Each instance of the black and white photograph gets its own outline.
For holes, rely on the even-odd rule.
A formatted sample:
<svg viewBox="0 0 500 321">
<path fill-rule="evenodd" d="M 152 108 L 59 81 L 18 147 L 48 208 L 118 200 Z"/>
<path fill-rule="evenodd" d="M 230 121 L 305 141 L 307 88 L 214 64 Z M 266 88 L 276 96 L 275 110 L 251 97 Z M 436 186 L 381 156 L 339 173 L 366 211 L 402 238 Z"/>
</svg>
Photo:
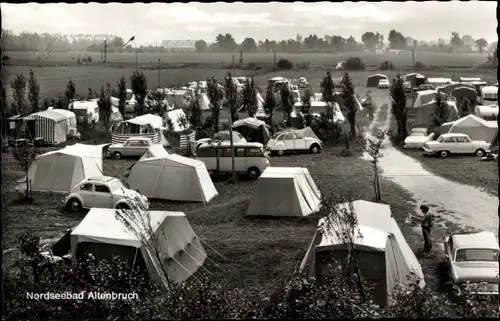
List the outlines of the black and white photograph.
<svg viewBox="0 0 500 321">
<path fill-rule="evenodd" d="M 1 3 L 2 249 L 2 320 L 110 320 L 455 318 L 500 318 L 499 234 L 500 228 L 499 182 L 498 29 L 496 1 L 380 2 L 93 3 Z"/>
</svg>

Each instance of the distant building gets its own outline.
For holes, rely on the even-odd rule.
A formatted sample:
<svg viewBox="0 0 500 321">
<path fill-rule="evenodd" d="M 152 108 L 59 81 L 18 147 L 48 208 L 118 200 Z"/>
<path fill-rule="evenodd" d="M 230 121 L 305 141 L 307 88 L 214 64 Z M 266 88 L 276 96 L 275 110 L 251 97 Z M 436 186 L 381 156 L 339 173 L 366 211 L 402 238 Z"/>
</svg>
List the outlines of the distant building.
<svg viewBox="0 0 500 321">
<path fill-rule="evenodd" d="M 195 52 L 196 50 L 195 43 L 197 42 L 194 40 L 164 40 L 161 46 L 168 52 Z"/>
</svg>

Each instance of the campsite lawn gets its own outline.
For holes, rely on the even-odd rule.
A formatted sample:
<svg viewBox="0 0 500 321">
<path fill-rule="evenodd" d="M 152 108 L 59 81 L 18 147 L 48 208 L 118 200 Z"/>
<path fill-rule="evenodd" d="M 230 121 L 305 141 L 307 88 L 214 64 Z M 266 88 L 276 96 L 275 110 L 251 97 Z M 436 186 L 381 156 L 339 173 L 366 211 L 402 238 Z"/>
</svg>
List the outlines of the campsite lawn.
<svg viewBox="0 0 500 321">
<path fill-rule="evenodd" d="M 471 185 L 482 189 L 494 196 L 498 196 L 498 169 L 496 161 L 481 161 L 478 157 L 472 156 L 454 156 L 444 159 L 437 157 L 432 157 L 424 156 L 421 150 L 404 150 L 404 153 L 418 161 L 426 170 L 432 173 L 462 184 Z"/>
</svg>

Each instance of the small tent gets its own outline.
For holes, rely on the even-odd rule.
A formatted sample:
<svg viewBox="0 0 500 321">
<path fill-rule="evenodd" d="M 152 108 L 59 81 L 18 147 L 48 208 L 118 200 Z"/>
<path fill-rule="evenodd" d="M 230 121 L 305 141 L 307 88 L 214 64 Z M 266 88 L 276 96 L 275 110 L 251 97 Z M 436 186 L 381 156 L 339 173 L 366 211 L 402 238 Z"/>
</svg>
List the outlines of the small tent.
<svg viewBox="0 0 500 321">
<path fill-rule="evenodd" d="M 497 119 L 499 110 L 497 105 L 490 105 L 486 106 L 482 105 L 479 105 L 475 107 L 474 115 L 485 120 L 493 121 Z"/>
<path fill-rule="evenodd" d="M 35 120 L 35 137 L 39 137 L 43 138 L 46 142 L 51 143 L 61 143 L 66 142 L 68 130 L 67 127 L 67 118 L 60 113 L 53 111 L 47 110 L 45 111 L 38 112 L 25 117 L 26 120 Z"/>
<path fill-rule="evenodd" d="M 426 104 L 416 107 L 410 108 L 408 112 L 408 116 L 409 120 L 413 120 L 413 127 L 429 127 L 432 123 L 435 112 L 436 105 L 436 101 L 432 99 L 432 101 Z M 448 100 L 444 101 L 448 107 L 449 112 L 447 121 L 452 121 L 457 119 L 458 111 L 457 107 L 455 102 Z"/>
<path fill-rule="evenodd" d="M 321 194 L 307 168 L 289 167 L 268 167 L 261 175 L 258 180 L 247 211 L 246 215 L 253 216 L 301 217 L 309 215 L 320 210 L 321 204 Z"/>
<path fill-rule="evenodd" d="M 145 223 L 151 228 L 152 233 L 141 230 L 129 231 L 120 220 L 116 218 L 114 209 L 92 208 L 70 235 L 71 249 L 75 260 L 87 254 L 91 254 L 98 260 L 104 259 L 110 261 L 116 255 L 136 269 L 145 269 L 153 281 L 162 286 L 168 287 L 168 283 L 158 260 L 162 259 L 169 279 L 176 283 L 180 283 L 186 280 L 202 266 L 207 256 L 199 239 L 193 230 L 184 213 L 180 212 L 149 211 L 150 222 Z M 159 259 L 144 241 L 159 245 L 154 249 L 159 251 Z M 152 237 L 156 237 L 156 243 L 150 241 Z M 138 238 L 137 234 L 145 237 Z"/>
<path fill-rule="evenodd" d="M 245 137 L 248 142 L 258 142 L 264 145 L 266 145 L 270 138 L 269 131 L 265 122 L 252 117 L 248 117 L 243 119 L 235 121 L 232 126 L 233 130 L 237 131 Z"/>
<path fill-rule="evenodd" d="M 407 74 L 402 77 L 404 83 L 405 82 L 410 82 L 412 88 L 418 87 L 421 85 L 426 83 L 427 79 L 424 75 L 416 73 L 409 73 L 411 74 Z"/>
<path fill-rule="evenodd" d="M 435 99 L 436 95 L 436 91 L 434 90 L 425 90 L 417 92 L 417 97 L 414 103 L 413 107 L 419 107 L 426 104 L 430 103 L 431 101 Z"/>
<path fill-rule="evenodd" d="M 204 163 L 200 161 L 174 154 L 169 154 L 165 156 L 148 158 L 139 160 L 133 167 L 128 180 L 129 187 L 135 190 L 138 189 L 142 194 L 150 198 L 180 201 L 198 201 L 207 203 L 217 196 L 217 192 Z"/>
<path fill-rule="evenodd" d="M 455 98 L 457 102 L 460 102 L 466 99 L 470 102 L 468 103 L 474 106 L 476 105 L 477 97 L 476 89 L 463 86 L 462 87 L 458 87 L 453 90 L 451 94 L 451 96 Z"/>
<path fill-rule="evenodd" d="M 141 156 L 140 160 L 155 157 L 161 157 L 168 156 L 169 154 L 162 144 L 154 144 L 149 147 L 145 153 Z"/>
<path fill-rule="evenodd" d="M 66 118 L 67 126 L 67 135 L 71 135 L 74 131 L 75 135 L 78 131 L 77 130 L 77 123 L 76 114 L 68 110 L 50 108 L 50 106 L 48 110 L 58 113 L 62 115 Z"/>
<path fill-rule="evenodd" d="M 375 75 L 371 75 L 367 78 L 367 82 L 366 87 L 378 87 L 379 81 L 382 79 L 387 79 L 388 81 L 388 77 L 386 75 L 378 74 L 373 74 Z"/>
<path fill-rule="evenodd" d="M 406 241 L 398 225 L 392 216 L 390 206 L 385 204 L 375 203 L 362 200 L 353 201 L 353 210 L 358 220 L 358 224 L 362 237 L 354 239 L 354 248 L 358 255 L 361 274 L 366 280 L 370 280 L 375 287 L 376 302 L 380 305 L 385 305 L 396 283 L 407 284 L 411 281 L 407 278 L 413 271 L 419 279 L 419 287 L 425 287 L 424 277 L 420 263 Z M 342 259 L 347 252 L 345 247 L 328 224 L 326 218 L 319 219 L 317 230 L 302 262 L 300 268 L 310 277 L 315 277 L 320 283 L 328 271 L 327 266 L 333 260 Z M 339 204 L 340 209 L 349 210 L 349 203 Z"/>
<path fill-rule="evenodd" d="M 39 156 L 31 165 L 28 172 L 28 178 L 31 183 L 31 188 L 33 191 L 66 192 L 71 191 L 74 186 L 86 178 L 97 176 L 102 176 L 103 162 L 102 158 L 104 145 L 92 145 L 76 144 L 60 150 L 49 152 Z"/>
<path fill-rule="evenodd" d="M 457 133 L 466 134 L 473 140 L 479 140 L 488 142 L 492 142 L 496 135 L 498 131 L 498 127 L 496 121 L 487 121 L 478 117 L 474 115 L 468 115 L 464 117 L 452 122 L 444 123 L 441 127 L 440 134 L 449 133 Z"/>
</svg>

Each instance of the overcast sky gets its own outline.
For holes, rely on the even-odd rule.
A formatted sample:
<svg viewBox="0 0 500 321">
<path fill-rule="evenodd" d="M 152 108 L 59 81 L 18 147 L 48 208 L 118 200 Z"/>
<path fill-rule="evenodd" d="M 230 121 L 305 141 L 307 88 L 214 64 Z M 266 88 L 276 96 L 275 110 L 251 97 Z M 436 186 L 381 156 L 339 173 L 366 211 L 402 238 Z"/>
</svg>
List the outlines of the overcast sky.
<svg viewBox="0 0 500 321">
<path fill-rule="evenodd" d="M 252 37 L 256 40 L 294 38 L 298 32 L 303 35 L 316 34 L 320 37 L 327 35 L 353 36 L 358 40 L 364 31 L 377 31 L 383 34 L 386 40 L 389 30 L 395 29 L 404 35 L 420 40 L 434 40 L 440 37 L 449 39 L 452 31 L 470 35 L 475 39 L 484 38 L 489 42 L 497 41 L 496 1 L 450 2 L 437 2 L 433 2 L 331 3 L 326 2 L 310 3 L 218 3 L 202 4 L 198 3 L 176 4 L 121 4 L 117 3 L 105 4 L 6 4 L 2 3 L 2 28 L 12 30 L 17 33 L 22 31 L 72 34 L 85 33 L 96 33 L 115 34 L 127 40 L 134 34 L 138 45 L 154 44 L 163 40 L 174 40 L 203 39 L 211 43 L 218 33 L 231 33 L 238 43 L 246 37 Z"/>
</svg>

